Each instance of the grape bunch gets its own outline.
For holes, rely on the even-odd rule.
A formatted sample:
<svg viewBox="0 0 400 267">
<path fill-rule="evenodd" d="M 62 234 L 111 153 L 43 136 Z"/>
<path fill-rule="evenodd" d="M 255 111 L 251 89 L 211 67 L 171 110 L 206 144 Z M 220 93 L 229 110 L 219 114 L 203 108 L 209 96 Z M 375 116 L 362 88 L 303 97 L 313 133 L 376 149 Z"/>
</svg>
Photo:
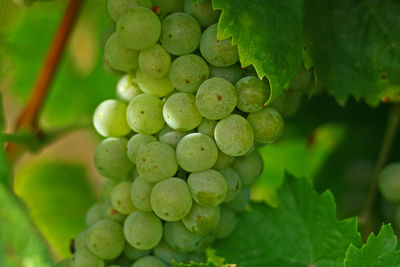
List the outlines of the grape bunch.
<svg viewBox="0 0 400 267">
<path fill-rule="evenodd" d="M 102 201 L 91 207 L 86 218 L 88 229 L 80 233 L 72 243 L 73 257 L 62 262 L 72 267 L 111 266 L 156 267 L 171 266 L 172 262 L 206 262 L 205 251 L 215 240 L 225 238 L 233 232 L 237 222 L 237 213 L 245 209 L 250 197 L 250 187 L 260 175 L 263 169 L 263 162 L 256 146 L 274 142 L 282 135 L 284 122 L 279 112 L 272 108 L 264 106 L 270 96 L 269 84 L 251 73 L 247 75 L 240 67 L 237 47 L 232 45 L 231 39 L 217 40 L 217 23 L 220 13 L 212 8 L 211 0 L 195 3 L 190 0 L 108 0 L 109 13 L 116 24 L 116 32 L 111 35 L 105 47 L 105 61 L 110 68 L 127 73 L 117 83 L 116 98 L 104 101 L 96 108 L 93 119 L 95 130 L 105 138 L 97 147 L 94 157 L 95 167 L 101 175 L 108 178 L 103 187 Z"/>
</svg>

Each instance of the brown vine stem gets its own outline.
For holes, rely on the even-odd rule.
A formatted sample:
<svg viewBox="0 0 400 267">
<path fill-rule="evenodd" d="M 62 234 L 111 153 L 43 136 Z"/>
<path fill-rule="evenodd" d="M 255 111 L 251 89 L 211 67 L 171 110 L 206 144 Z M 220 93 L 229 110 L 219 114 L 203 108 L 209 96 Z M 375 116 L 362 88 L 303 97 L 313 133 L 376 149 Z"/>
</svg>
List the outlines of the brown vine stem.
<svg viewBox="0 0 400 267">
<path fill-rule="evenodd" d="M 379 174 L 386 164 L 392 148 L 394 140 L 400 124 L 400 104 L 395 104 L 390 111 L 386 129 L 382 144 L 375 167 L 373 173 L 367 200 L 363 211 L 360 217 L 360 222 L 362 225 L 362 235 L 364 240 L 368 239 L 369 234 L 374 231 L 376 227 L 374 219 L 374 208 L 375 202 L 377 195 L 377 186 Z"/>
<path fill-rule="evenodd" d="M 15 132 L 21 129 L 32 131 L 39 137 L 41 132 L 38 123 L 39 114 L 49 90 L 52 81 L 68 39 L 70 33 L 77 19 L 83 0 L 70 0 L 61 23 L 58 29 L 51 45 L 49 49 L 40 73 L 39 74 L 29 99 L 22 111 L 16 123 Z M 20 145 L 15 143 L 9 143 L 7 147 L 7 152 L 11 161 L 15 160 L 20 151 Z"/>
</svg>

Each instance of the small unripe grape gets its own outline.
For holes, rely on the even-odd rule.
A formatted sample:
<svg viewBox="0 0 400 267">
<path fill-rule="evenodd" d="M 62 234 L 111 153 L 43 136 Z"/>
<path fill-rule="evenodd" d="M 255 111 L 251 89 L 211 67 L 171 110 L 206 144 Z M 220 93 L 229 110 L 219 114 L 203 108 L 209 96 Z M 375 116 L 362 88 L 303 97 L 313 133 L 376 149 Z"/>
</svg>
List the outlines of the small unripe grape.
<svg viewBox="0 0 400 267">
<path fill-rule="evenodd" d="M 378 182 L 378 186 L 381 193 L 386 199 L 392 202 L 400 202 L 400 162 L 396 162 L 388 165 L 382 170 L 379 176 Z"/>
<path fill-rule="evenodd" d="M 132 266 L 133 267 L 168 267 L 162 260 L 156 257 L 152 256 L 146 256 L 137 260 Z"/>
<path fill-rule="evenodd" d="M 262 144 L 271 143 L 277 140 L 282 134 L 284 126 L 284 121 L 281 115 L 275 109 L 268 107 L 259 111 L 249 114 L 248 118 L 247 118 L 253 128 L 254 132 L 255 141 Z"/>
<path fill-rule="evenodd" d="M 227 192 L 227 185 L 225 180 L 222 174 L 215 170 L 210 169 L 206 171 L 198 172 L 190 174 L 187 181 L 193 198 L 197 203 L 203 206 L 215 206 L 223 202 L 226 196 Z"/>
<path fill-rule="evenodd" d="M 247 206 L 249 203 L 251 191 L 250 192 L 250 187 L 244 187 L 243 185 L 237 196 L 230 201 L 223 204 L 227 207 L 237 212 L 243 211 Z"/>
<path fill-rule="evenodd" d="M 237 106 L 241 111 L 246 112 L 255 112 L 261 110 L 263 106 L 267 101 L 270 93 L 270 90 L 268 85 L 265 81 L 261 80 L 257 77 L 253 76 L 247 76 L 238 81 L 235 86 L 236 86 L 238 94 L 238 101 Z"/>
<path fill-rule="evenodd" d="M 214 138 L 214 133 L 215 127 L 218 121 L 214 120 L 203 119 L 199 126 L 198 125 L 197 131 L 200 133 L 206 134 L 212 138 Z"/>
<path fill-rule="evenodd" d="M 227 155 L 219 150 L 218 151 L 218 155 L 217 160 L 213 167 L 212 168 L 217 170 L 227 168 L 234 162 L 234 157 Z"/>
<path fill-rule="evenodd" d="M 202 27 L 206 27 L 214 23 L 218 20 L 220 14 L 220 10 L 214 10 L 212 5 L 212 1 L 210 0 L 205 0 L 200 3 L 195 3 L 191 0 L 185 0 L 184 8 L 185 12 L 191 15 L 199 22 Z"/>
<path fill-rule="evenodd" d="M 193 233 L 187 229 L 184 225 L 182 221 L 175 222 L 166 222 L 164 226 L 164 236 L 167 243 L 174 249 L 180 252 L 190 252 L 195 251 L 201 247 L 204 240 L 203 236 Z"/>
<path fill-rule="evenodd" d="M 123 76 L 118 82 L 116 89 L 116 95 L 119 100 L 129 103 L 134 97 L 138 95 L 143 93 L 140 89 L 137 83 L 136 77 L 132 74 L 128 74 L 128 75 Z"/>
<path fill-rule="evenodd" d="M 220 219 L 218 224 L 214 232 L 213 233 L 217 239 L 220 239 L 228 237 L 234 230 L 237 224 L 237 217 L 234 211 L 224 207 L 220 207 Z"/>
<path fill-rule="evenodd" d="M 220 169 L 219 171 L 224 177 L 227 184 L 227 194 L 225 198 L 224 202 L 227 202 L 231 200 L 237 196 L 241 188 L 242 183 L 239 175 L 234 169 L 230 168 L 226 168 L 224 169 Z"/>
<path fill-rule="evenodd" d="M 226 67 L 216 67 L 212 65 L 209 65 L 210 73 L 210 77 L 216 77 L 223 78 L 230 82 L 230 83 L 235 84 L 243 77 L 243 73 L 241 67 L 237 64 Z"/>
<path fill-rule="evenodd" d="M 104 261 L 99 258 L 96 256 L 86 248 L 77 251 L 73 254 L 70 262 L 71 266 L 72 267 L 85 267 L 89 266 L 94 267 L 104 267 L 105 265 Z"/>
<path fill-rule="evenodd" d="M 128 243 L 125 244 L 124 252 L 123 252 L 125 257 L 133 261 L 134 261 L 142 257 L 149 255 L 151 251 L 149 250 L 140 250 L 133 247 Z"/>
<path fill-rule="evenodd" d="M 128 142 L 127 147 L 127 155 L 130 160 L 134 163 L 136 163 L 136 157 L 138 152 L 139 152 L 143 145 L 154 142 L 157 142 L 157 140 L 154 136 L 150 135 L 142 134 L 136 134 L 131 137 Z"/>
<path fill-rule="evenodd" d="M 191 132 L 185 131 L 186 132 L 176 131 L 174 130 L 168 126 L 165 126 L 159 133 L 159 141 L 161 142 L 169 145 L 176 149 L 177 146 L 180 140 L 188 134 Z"/>
<path fill-rule="evenodd" d="M 220 217 L 220 211 L 219 206 L 208 207 L 204 207 L 194 203 L 190 211 L 182 220 L 187 229 L 188 229 L 192 232 L 197 234 L 204 235 L 212 231 L 217 227 Z"/>
<path fill-rule="evenodd" d="M 144 50 L 140 52 L 138 60 L 141 71 L 150 77 L 154 79 L 159 79 L 163 77 L 167 74 L 170 69 L 171 63 L 171 57 L 169 53 L 159 44 L 155 44 L 154 46 L 148 49 Z"/>
<path fill-rule="evenodd" d="M 248 186 L 254 183 L 260 176 L 262 172 L 263 168 L 263 162 L 262 158 L 260 154 L 257 150 L 254 150 L 254 151 L 247 155 L 242 156 L 240 157 L 236 157 L 232 165 L 232 168 L 236 170 L 236 171 L 239 175 L 243 185 Z"/>
<path fill-rule="evenodd" d="M 178 263 L 185 262 L 187 255 L 186 253 L 179 252 L 170 247 L 167 242 L 163 240 L 154 248 L 153 253 L 154 255 L 164 261 L 168 266 L 172 266 L 172 260 L 173 260 Z"/>
<path fill-rule="evenodd" d="M 152 211 L 152 209 L 150 199 L 151 194 L 154 184 L 147 181 L 140 176 L 135 179 L 131 188 L 130 195 L 132 202 L 137 209 L 144 211 Z"/>
<path fill-rule="evenodd" d="M 132 185 L 132 182 L 123 182 L 118 184 L 117 184 L 112 191 L 111 196 L 111 201 L 112 205 L 116 210 L 122 214 L 129 214 L 135 210 L 136 209 L 134 205 L 133 205 L 130 197 L 130 193 Z"/>
<path fill-rule="evenodd" d="M 273 101 L 270 106 L 271 107 L 278 111 L 282 116 L 282 117 L 287 118 L 294 116 L 300 108 L 302 104 L 304 97 L 304 93 L 305 92 L 301 91 L 288 90 L 283 92 L 280 96 Z"/>
<path fill-rule="evenodd" d="M 103 217 L 106 219 L 110 219 L 117 222 L 121 224 L 123 224 L 124 220 L 126 219 L 126 215 L 119 213 L 112 205 L 109 201 L 108 201 L 104 203 Z"/>
<path fill-rule="evenodd" d="M 114 21 L 118 21 L 119 17 L 126 13 L 127 11 L 134 7 L 142 7 L 150 9 L 152 8 L 152 5 L 151 0 L 108 0 L 107 3 L 108 10 L 111 17 Z"/>
<path fill-rule="evenodd" d="M 158 79 L 156 79 L 144 73 L 140 70 L 139 69 L 136 73 L 137 81 L 142 91 L 146 93 L 161 97 L 165 96 L 169 94 L 174 90 L 174 86 L 173 85 L 169 79 L 168 75 L 165 76 Z"/>
<path fill-rule="evenodd" d="M 105 137 L 121 137 L 129 133 L 131 129 L 128 124 L 126 119 L 126 115 L 127 105 L 123 102 L 116 100 L 111 99 L 104 101 L 98 105 L 94 113 L 93 120 L 96 131 L 100 134 Z"/>
<path fill-rule="evenodd" d="M 111 35 L 105 46 L 105 56 L 106 62 L 108 62 L 111 67 L 119 71 L 131 72 L 137 69 L 138 65 L 138 52 L 134 50 L 128 48 L 124 46 L 118 38 L 115 33 Z"/>
</svg>

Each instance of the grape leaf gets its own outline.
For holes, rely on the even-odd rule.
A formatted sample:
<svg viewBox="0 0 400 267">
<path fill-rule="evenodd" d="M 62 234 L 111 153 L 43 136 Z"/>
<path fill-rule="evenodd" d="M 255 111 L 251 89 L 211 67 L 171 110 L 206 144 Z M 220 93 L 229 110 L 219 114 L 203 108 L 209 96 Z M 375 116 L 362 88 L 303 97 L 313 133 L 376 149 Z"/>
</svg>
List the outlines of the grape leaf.
<svg viewBox="0 0 400 267">
<path fill-rule="evenodd" d="M 306 0 L 304 10 L 304 30 L 307 53 L 310 57 L 314 66 L 314 71 L 318 86 L 327 89 L 340 103 L 344 103 L 350 94 L 357 98 L 363 98 L 371 105 L 377 105 L 381 100 L 400 101 L 400 39 L 399 35 L 400 29 L 400 2 L 392 0 L 358 0 L 318 1 Z"/>
<path fill-rule="evenodd" d="M 223 265 L 218 264 L 218 265 L 211 261 L 206 262 L 208 263 L 188 263 L 190 264 L 184 263 L 178 263 L 174 262 L 173 265 L 175 267 L 223 267 Z"/>
<path fill-rule="evenodd" d="M 0 93 L 0 149 L 0 184 L 2 184 L 7 187 L 10 187 L 11 182 L 11 171 L 7 156 L 5 152 L 4 145 L 6 141 L 2 134 L 1 134 L 4 130 L 5 121 L 5 117 L 3 107 L 3 101 L 1 91 Z"/>
<path fill-rule="evenodd" d="M 305 179 L 299 179 L 288 177 L 278 193 L 279 197 L 279 205 L 276 209 L 260 203 L 253 203 L 248 211 L 240 214 L 238 226 L 231 236 L 216 243 L 213 247 L 218 255 L 223 257 L 239 266 L 253 267 L 266 266 L 342 266 L 346 251 L 350 244 L 360 247 L 361 243 L 360 235 L 357 231 L 357 222 L 355 218 L 339 221 L 335 215 L 335 206 L 333 195 L 329 192 L 325 192 L 319 195 L 312 189 L 312 185 Z"/>
<path fill-rule="evenodd" d="M 214 7 L 223 10 L 218 25 L 218 38 L 223 39 L 231 37 L 233 44 L 237 44 L 241 63 L 244 67 L 253 64 L 257 72 L 260 77 L 267 76 L 271 86 L 270 102 L 279 96 L 283 90 L 287 88 L 297 72 L 302 59 L 303 43 L 302 20 L 302 1 L 298 0 L 285 0 L 281 1 L 267 0 L 254 0 L 250 1 L 236 0 L 213 0 Z"/>
<path fill-rule="evenodd" d="M 378 236 L 376 236 L 372 233 L 369 237 L 366 244 L 360 249 L 351 244 L 348 249 L 346 255 L 345 263 L 345 267 L 371 266 L 378 267 L 383 267 L 392 266 L 390 267 L 400 266 L 400 250 L 395 250 L 398 242 L 396 237 L 391 226 L 389 225 L 383 225 L 380 232 Z"/>
</svg>

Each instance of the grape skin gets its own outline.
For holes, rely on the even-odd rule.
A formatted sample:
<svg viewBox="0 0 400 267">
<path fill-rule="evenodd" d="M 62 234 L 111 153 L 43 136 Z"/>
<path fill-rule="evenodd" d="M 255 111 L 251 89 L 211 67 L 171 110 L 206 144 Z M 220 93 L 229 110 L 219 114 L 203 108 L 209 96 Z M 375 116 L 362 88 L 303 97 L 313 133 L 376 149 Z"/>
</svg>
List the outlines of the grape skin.
<svg viewBox="0 0 400 267">
<path fill-rule="evenodd" d="M 174 222 L 166 222 L 164 226 L 164 237 L 169 246 L 170 246 L 177 251 L 182 252 L 190 252 L 195 251 L 200 248 L 204 241 L 204 237 L 200 235 L 195 234 L 189 231 L 184 225 L 182 221 L 178 221 Z"/>
<path fill-rule="evenodd" d="M 261 144 L 271 143 L 275 141 L 282 135 L 284 127 L 284 121 L 281 115 L 273 108 L 268 107 L 254 113 L 250 113 L 247 119 L 250 123 L 254 131 L 255 141 Z"/>
<path fill-rule="evenodd" d="M 133 267 L 167 267 L 167 265 L 160 259 L 156 257 L 152 256 L 146 256 L 137 260 L 132 266 Z"/>
<path fill-rule="evenodd" d="M 131 72 L 137 69 L 138 65 L 138 52 L 134 50 L 128 48 L 124 46 L 118 38 L 116 32 L 112 35 L 111 35 L 105 46 L 105 58 L 111 67 L 117 70 L 127 72 Z"/>
<path fill-rule="evenodd" d="M 131 137 L 128 142 L 127 147 L 127 155 L 131 162 L 136 163 L 136 157 L 138 152 L 139 152 L 143 145 L 154 142 L 158 141 L 157 140 L 154 136 L 150 135 L 142 134 L 136 134 Z"/>
<path fill-rule="evenodd" d="M 121 137 L 129 133 L 131 129 L 128 124 L 126 119 L 126 115 L 127 105 L 121 101 L 115 100 L 106 100 L 101 103 L 96 109 L 93 118 L 94 126 L 98 133 L 105 137 Z"/>
</svg>

